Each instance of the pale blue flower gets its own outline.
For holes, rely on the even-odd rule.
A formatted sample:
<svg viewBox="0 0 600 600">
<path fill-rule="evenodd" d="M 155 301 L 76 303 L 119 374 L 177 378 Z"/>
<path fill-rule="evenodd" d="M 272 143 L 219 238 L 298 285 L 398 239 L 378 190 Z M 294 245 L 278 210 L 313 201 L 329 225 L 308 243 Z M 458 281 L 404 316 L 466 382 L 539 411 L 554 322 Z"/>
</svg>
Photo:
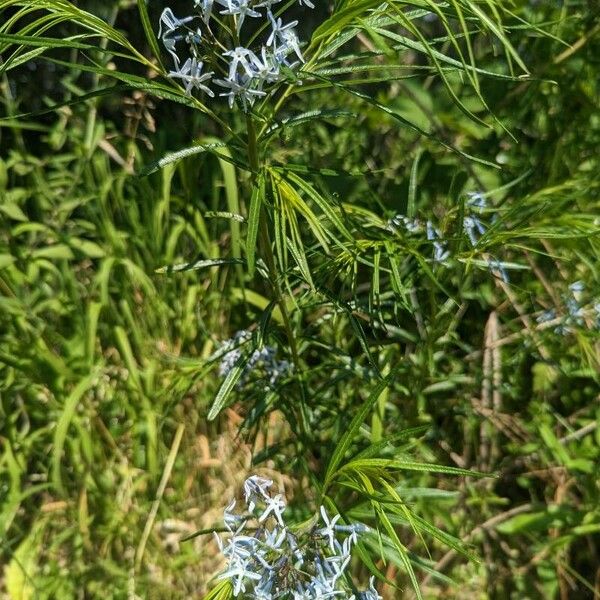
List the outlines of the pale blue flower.
<svg viewBox="0 0 600 600">
<path fill-rule="evenodd" d="M 431 221 L 427 221 L 426 226 L 426 235 L 428 240 L 433 242 L 434 251 L 433 258 L 433 262 L 445 264 L 450 255 L 444 242 L 440 241 L 441 235 L 440 231 L 435 227 Z"/>
<path fill-rule="evenodd" d="M 482 222 L 475 216 L 465 216 L 463 223 L 463 228 L 467 235 L 472 246 L 476 246 L 478 241 L 477 233 L 482 236 L 485 232 L 485 228 Z"/>
<path fill-rule="evenodd" d="M 259 17 L 262 15 L 251 8 L 249 0 L 217 0 L 221 5 L 225 7 L 225 10 L 220 11 L 220 14 L 233 15 L 237 16 L 237 33 L 239 34 L 245 18 L 246 16 Z"/>
<path fill-rule="evenodd" d="M 272 498 L 267 496 L 265 500 L 266 507 L 258 519 L 259 523 L 264 522 L 271 514 L 276 519 L 280 526 L 284 526 L 282 514 L 286 507 L 286 505 L 281 494 L 278 494 Z"/>
<path fill-rule="evenodd" d="M 571 325 L 582 326 L 584 323 L 584 311 L 577 300 L 573 297 L 574 298 L 566 298 L 566 305 L 568 314 L 565 320 L 567 326 Z"/>
<path fill-rule="evenodd" d="M 422 231 L 422 226 L 421 222 L 417 219 L 398 214 L 388 220 L 387 225 L 387 230 L 394 232 L 401 227 L 410 233 L 416 233 Z"/>
<path fill-rule="evenodd" d="M 171 8 L 165 8 L 162 13 L 159 22 L 159 28 L 158 37 L 162 40 L 163 44 L 174 60 L 176 67 L 179 65 L 180 60 L 176 52 L 176 42 L 185 39 L 185 36 L 176 33 L 177 29 L 192 21 L 196 17 L 190 16 L 180 19 L 176 17 Z"/>
<path fill-rule="evenodd" d="M 248 112 L 248 105 L 252 106 L 257 97 L 262 97 L 266 95 L 265 91 L 250 88 L 247 84 L 236 81 L 232 79 L 226 79 L 224 80 L 214 80 L 214 82 L 222 87 L 228 88 L 230 91 L 219 94 L 220 96 L 227 97 L 230 108 L 232 108 L 236 97 L 240 98 L 244 111 Z"/>
<path fill-rule="evenodd" d="M 246 579 L 257 581 L 261 580 L 261 575 L 258 573 L 251 570 L 252 566 L 250 560 L 238 562 L 217 577 L 220 579 L 230 579 L 233 583 L 233 595 L 238 596 L 240 592 L 246 592 Z"/>
<path fill-rule="evenodd" d="M 505 267 L 503 263 L 497 259 L 493 257 L 487 259 L 488 266 L 493 275 L 497 274 L 504 283 L 509 283 L 509 277 Z"/>
<path fill-rule="evenodd" d="M 270 497 L 268 491 L 273 484 L 273 480 L 264 478 L 257 475 L 253 475 L 245 480 L 243 488 L 244 497 L 250 511 L 251 513 L 254 509 L 256 499 L 263 500 Z"/>
<path fill-rule="evenodd" d="M 186 61 L 179 71 L 170 71 L 169 76 L 173 79 L 180 78 L 185 85 L 185 93 L 189 96 L 194 88 L 203 91 L 213 98 L 215 94 L 203 82 L 208 81 L 212 78 L 213 72 L 202 73 L 203 63 L 198 61 L 196 58 L 191 58 Z"/>
<path fill-rule="evenodd" d="M 332 552 L 335 552 L 334 542 L 335 538 L 335 534 L 334 527 L 337 521 L 340 517 L 340 515 L 337 515 L 330 520 L 323 505 L 320 509 L 321 516 L 326 526 L 317 532 L 328 539 L 330 546 Z"/>
<path fill-rule="evenodd" d="M 577 281 L 569 285 L 569 289 L 573 294 L 577 294 L 583 292 L 585 288 L 585 284 L 581 281 Z"/>
<path fill-rule="evenodd" d="M 281 18 L 276 19 L 269 10 L 267 15 L 271 23 L 272 30 L 267 41 L 267 46 L 272 46 L 274 50 L 274 54 L 283 62 L 289 53 L 294 52 L 300 61 L 305 62 L 299 46 L 299 41 L 294 29 L 298 22 L 297 20 L 284 25 Z"/>
<path fill-rule="evenodd" d="M 165 29 L 164 35 L 171 33 L 190 22 L 196 17 L 190 16 L 180 19 L 176 17 L 171 8 L 165 8 L 163 11 L 159 20 L 159 30 L 158 35 L 159 39 L 163 35 L 162 31 L 163 25 Z"/>
<path fill-rule="evenodd" d="M 556 311 L 553 309 L 549 309 L 544 311 L 536 318 L 536 322 L 542 324 L 556 319 L 557 318 Z"/>
<path fill-rule="evenodd" d="M 468 198 L 467 205 L 471 207 L 475 207 L 480 209 L 484 209 L 488 206 L 485 197 L 483 193 L 476 191 L 478 192 L 470 192 L 467 194 Z"/>
<path fill-rule="evenodd" d="M 263 82 L 271 83 L 280 80 L 280 73 L 279 66 L 275 61 L 273 55 L 269 54 L 267 47 L 263 46 L 261 49 L 261 58 L 257 57 L 253 52 L 250 57 L 252 73 L 252 76 L 261 86 Z"/>
<path fill-rule="evenodd" d="M 248 77 L 252 77 L 254 72 L 251 66 L 250 61 L 252 57 L 256 58 L 252 50 L 239 46 L 231 50 L 226 52 L 222 55 L 231 59 L 229 67 L 229 79 L 234 81 L 240 65 Z"/>
<path fill-rule="evenodd" d="M 214 0 L 194 0 L 194 4 L 196 8 L 200 8 L 202 15 L 203 20 L 207 25 L 212 15 L 212 11 L 214 3 Z"/>
</svg>

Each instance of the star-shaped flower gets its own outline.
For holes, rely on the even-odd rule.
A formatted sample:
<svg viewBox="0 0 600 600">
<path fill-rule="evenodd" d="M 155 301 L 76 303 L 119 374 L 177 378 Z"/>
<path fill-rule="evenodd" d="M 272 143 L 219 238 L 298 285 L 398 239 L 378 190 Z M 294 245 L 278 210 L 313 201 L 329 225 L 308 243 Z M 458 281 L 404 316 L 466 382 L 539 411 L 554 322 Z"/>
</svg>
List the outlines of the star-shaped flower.
<svg viewBox="0 0 600 600">
<path fill-rule="evenodd" d="M 319 534 L 324 536 L 328 538 L 331 551 L 335 553 L 336 549 L 334 543 L 336 541 L 334 527 L 336 522 L 339 520 L 340 516 L 339 514 L 335 516 L 330 520 L 325 510 L 324 506 L 320 506 L 320 510 L 322 518 L 326 526 L 318 531 Z"/>
<path fill-rule="evenodd" d="M 271 23 L 272 29 L 271 33 L 267 41 L 267 45 L 273 47 L 275 55 L 279 57 L 284 57 L 288 54 L 293 51 L 301 62 L 305 62 L 299 46 L 299 41 L 294 29 L 298 22 L 297 20 L 284 25 L 281 18 L 276 19 L 270 11 L 268 11 L 268 17 Z"/>
<path fill-rule="evenodd" d="M 190 16 L 180 19 L 176 17 L 171 8 L 165 8 L 162 13 L 159 22 L 159 29 L 158 36 L 162 41 L 166 49 L 173 57 L 176 67 L 179 65 L 180 60 L 176 52 L 176 42 L 182 40 L 185 36 L 176 33 L 177 29 L 185 25 L 196 17 Z"/>
<path fill-rule="evenodd" d="M 278 522 L 280 526 L 284 527 L 284 523 L 282 517 L 282 512 L 285 510 L 286 504 L 281 494 L 277 494 L 275 497 L 266 499 L 266 508 L 260 516 L 258 520 L 260 524 L 265 521 L 271 513 L 272 513 Z"/>
<path fill-rule="evenodd" d="M 267 47 L 263 46 L 261 49 L 261 58 L 257 57 L 253 52 L 250 58 L 251 62 L 251 66 L 253 73 L 253 77 L 260 82 L 266 82 L 270 83 L 278 81 L 280 77 L 279 65 L 275 61 L 273 56 L 269 55 Z"/>
<path fill-rule="evenodd" d="M 253 475 L 244 481 L 244 496 L 250 512 L 253 512 L 255 505 L 254 500 L 257 496 L 263 499 L 269 497 L 268 491 L 273 484 L 272 480 L 261 477 L 257 475 Z M 225 83 L 221 80 L 215 81 L 220 84 Z M 232 106 L 232 100 L 229 105 Z M 223 87 L 231 87 L 227 85 Z"/>
<path fill-rule="evenodd" d="M 159 28 L 158 37 L 162 37 L 162 29 L 164 25 L 165 31 L 164 35 L 171 33 L 180 27 L 191 21 L 196 17 L 190 16 L 180 19 L 176 17 L 171 8 L 165 8 L 162 13 L 159 22 Z"/>
<path fill-rule="evenodd" d="M 233 591 L 233 595 L 236 596 L 241 592 L 245 592 L 246 590 L 244 579 L 250 579 L 256 581 L 260 580 L 262 576 L 259 573 L 252 571 L 250 566 L 249 561 L 240 561 L 219 575 L 218 579 L 232 579 L 234 582 Z"/>
<path fill-rule="evenodd" d="M 192 90 L 195 88 L 205 92 L 213 98 L 215 94 L 202 82 L 210 80 L 213 74 L 212 72 L 202 74 L 203 63 L 198 61 L 196 58 L 189 58 L 179 70 L 170 72 L 169 75 L 172 79 L 180 78 L 185 85 L 185 91 L 186 95 L 191 95 Z"/>
<path fill-rule="evenodd" d="M 229 67 L 229 79 L 234 79 L 240 66 L 243 68 L 248 77 L 253 77 L 254 72 L 253 72 L 250 61 L 252 57 L 256 58 L 252 51 L 244 47 L 239 46 L 231 50 L 226 52 L 222 55 L 232 58 Z"/>
<path fill-rule="evenodd" d="M 226 10 L 220 11 L 220 14 L 234 15 L 238 15 L 237 24 L 237 33 L 239 34 L 243 23 L 246 16 L 257 17 L 261 17 L 260 13 L 252 9 L 249 0 L 217 0 L 220 4 L 224 6 Z"/>
</svg>

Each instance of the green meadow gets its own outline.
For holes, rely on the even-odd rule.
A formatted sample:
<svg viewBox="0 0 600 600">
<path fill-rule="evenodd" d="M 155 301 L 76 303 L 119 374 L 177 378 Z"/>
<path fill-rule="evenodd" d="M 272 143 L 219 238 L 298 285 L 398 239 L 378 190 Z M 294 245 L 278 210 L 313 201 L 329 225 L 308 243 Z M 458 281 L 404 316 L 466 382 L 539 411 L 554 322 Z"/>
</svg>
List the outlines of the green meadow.
<svg viewBox="0 0 600 600">
<path fill-rule="evenodd" d="M 0 0 L 0 598 L 9 600 L 334 598 L 362 600 L 598 600 L 600 593 L 600 8 L 597 0 L 335 0 L 324 2 L 237 0 L 150 2 L 142 0 Z M 247 492 L 251 475 L 273 481 L 270 492 Z M 230 550 L 245 526 L 250 557 Z M 265 516 L 240 516 L 249 497 Z M 226 508 L 236 498 L 236 517 Z"/>
</svg>

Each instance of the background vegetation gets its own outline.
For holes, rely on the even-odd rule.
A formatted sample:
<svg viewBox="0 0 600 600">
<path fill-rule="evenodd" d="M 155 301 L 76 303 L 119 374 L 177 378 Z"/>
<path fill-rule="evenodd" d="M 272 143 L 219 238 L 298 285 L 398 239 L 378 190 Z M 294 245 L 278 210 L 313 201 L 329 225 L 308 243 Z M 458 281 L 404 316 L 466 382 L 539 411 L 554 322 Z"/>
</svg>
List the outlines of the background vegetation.
<svg viewBox="0 0 600 600">
<path fill-rule="evenodd" d="M 258 249 L 256 274 L 249 273 L 247 234 L 252 181 L 235 153 L 207 152 L 151 168 L 167 152 L 227 138 L 225 130 L 200 111 L 170 100 L 152 66 L 150 46 L 135 3 L 109 1 L 78 4 L 113 25 L 142 56 L 132 67 L 106 40 L 94 49 L 71 39 L 47 52 L 49 41 L 35 47 L 25 36 L 47 36 L 33 11 L 16 24 L 10 19 L 24 3 L 0 1 L 1 112 L 0 131 L 0 470 L 0 593 L 9 598 L 200 598 L 221 566 L 216 544 L 207 535 L 180 541 L 197 530 L 219 526 L 223 509 L 252 471 L 271 476 L 284 488 L 298 523 L 312 515 L 324 495 L 349 518 L 367 522 L 383 533 L 365 541 L 355 568 L 359 582 L 373 569 L 388 579 L 382 589 L 387 598 L 414 598 L 413 578 L 425 598 L 600 598 L 599 413 L 600 231 L 600 5 L 590 1 L 491 3 L 400 3 L 410 21 L 378 28 L 361 13 L 346 25 L 356 37 L 342 58 L 320 59 L 320 77 L 296 93 L 278 116 L 263 157 L 269 178 L 265 197 L 283 302 L 273 302 L 274 282 Z M 254 333 L 247 350 L 267 344 L 295 367 L 272 387 L 258 368 L 225 395 L 218 367 L 220 345 L 243 328 Z M 80 32 L 76 23 L 58 19 L 48 31 L 59 41 Z M 498 36 L 468 7 L 478 6 L 504 24 Z M 473 215 L 486 227 L 473 246 L 464 224 Z M 312 32 L 329 11 L 323 5 L 301 26 Z M 237 111 L 227 117 L 233 131 L 244 131 L 244 113 Z M 496 474 L 485 478 L 458 476 L 445 467 Z M 292 350 L 283 312 L 288 310 L 297 349 Z M 113 85 L 110 71 L 140 77 Z M 419 231 L 411 232 L 396 216 L 419 220 Z M 359 463 L 355 453 L 366 448 L 363 459 L 380 457 L 388 463 Z M 426 221 L 437 227 L 439 239 L 426 239 Z M 450 254 L 435 262 L 436 242 Z M 163 8 L 149 5 L 152 25 Z M 61 2 L 40 2 L 35 8 L 61 7 Z M 183 1 L 173 11 L 187 14 Z"/>
</svg>

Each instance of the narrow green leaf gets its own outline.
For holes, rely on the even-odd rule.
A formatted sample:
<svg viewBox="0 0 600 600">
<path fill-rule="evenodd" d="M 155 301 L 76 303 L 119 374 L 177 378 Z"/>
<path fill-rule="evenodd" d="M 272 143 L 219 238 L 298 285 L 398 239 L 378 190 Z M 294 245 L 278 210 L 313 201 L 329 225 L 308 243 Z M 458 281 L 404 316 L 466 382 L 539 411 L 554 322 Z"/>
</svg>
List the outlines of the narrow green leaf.
<svg viewBox="0 0 600 600">
<path fill-rule="evenodd" d="M 423 151 L 418 151 L 414 159 L 410 175 L 407 208 L 407 217 L 413 219 L 416 215 L 416 198 L 418 179 L 418 172 L 419 162 Z"/>
<path fill-rule="evenodd" d="M 353 236 L 346 227 L 340 217 L 332 207 L 331 202 L 324 198 L 308 183 L 296 174 L 287 172 L 286 178 L 295 183 L 301 190 L 305 192 L 310 199 L 313 200 L 331 222 L 344 237 L 349 240 L 354 240 Z"/>
<path fill-rule="evenodd" d="M 170 266 L 164 266 L 155 270 L 156 273 L 168 273 L 192 270 L 196 270 L 204 268 L 235 264 L 241 264 L 244 262 L 240 259 L 205 259 L 190 263 L 182 263 Z"/>
<path fill-rule="evenodd" d="M 369 458 L 362 458 L 350 461 L 340 468 L 338 472 L 346 471 L 359 470 L 381 469 L 419 471 L 433 473 L 439 473 L 481 478 L 486 477 L 493 477 L 494 475 L 453 467 L 428 463 L 424 463 L 413 461 L 393 459 Z"/>
<path fill-rule="evenodd" d="M 262 203 L 264 199 L 265 191 L 265 179 L 264 174 L 261 170 L 257 177 L 257 180 L 253 188 L 248 217 L 248 227 L 246 241 L 246 256 L 249 276 L 254 276 L 255 266 L 256 247 L 262 208 Z"/>
<path fill-rule="evenodd" d="M 98 375 L 96 370 L 79 381 L 72 391 L 66 399 L 59 418 L 57 422 L 54 434 L 52 461 L 52 481 L 55 488 L 60 494 L 64 494 L 64 489 L 61 476 L 61 463 L 63 459 L 63 450 L 69 427 L 74 416 L 78 404 L 85 393 L 94 383 Z"/>
<path fill-rule="evenodd" d="M 0 205 L 0 211 L 6 215 L 13 220 L 17 221 L 26 222 L 29 220 L 27 216 L 23 211 L 18 204 L 10 202 L 6 202 Z"/>
<path fill-rule="evenodd" d="M 235 220 L 241 223 L 245 223 L 246 219 L 242 215 L 226 211 L 208 211 L 204 215 L 205 219 L 216 218 L 230 219 Z"/>
<path fill-rule="evenodd" d="M 156 36 L 152 27 L 147 8 L 146 3 L 147 0 L 137 0 L 137 5 L 145 35 L 154 55 L 158 62 L 161 69 L 164 71 L 164 67 L 161 59 L 161 55 Z"/>
<path fill-rule="evenodd" d="M 401 542 L 396 532 L 387 515 L 379 505 L 377 511 L 379 518 L 388 534 L 392 540 L 397 551 L 408 574 L 414 590 L 417 600 L 423 600 L 419 585 L 410 560 L 407 548 Z"/>
<path fill-rule="evenodd" d="M 383 392 L 388 386 L 395 375 L 395 370 L 386 378 L 379 381 L 377 385 L 361 408 L 354 417 L 348 428 L 338 443 L 327 468 L 324 487 L 325 489 L 333 477 L 339 465 L 343 459 L 353 440 L 356 436 L 364 420 Z"/>
<path fill-rule="evenodd" d="M 31 259 L 40 259 L 44 258 L 54 260 L 71 260 L 74 256 L 72 250 L 65 244 L 55 244 L 55 245 L 34 249 L 31 253 Z"/>
<path fill-rule="evenodd" d="M 264 346 L 267 338 L 268 330 L 271 319 L 274 310 L 277 306 L 277 300 L 272 300 L 269 304 L 263 311 L 260 318 L 257 331 L 257 339 L 256 344 L 259 349 Z"/>
<path fill-rule="evenodd" d="M 313 110 L 289 117 L 283 119 L 270 126 L 261 137 L 260 140 L 267 138 L 278 131 L 286 128 L 296 126 L 316 120 L 345 117 L 350 118 L 356 118 L 356 114 L 348 111 L 336 109 L 331 109 L 327 110 Z"/>
<path fill-rule="evenodd" d="M 207 152 L 212 152 L 216 149 L 225 147 L 228 145 L 223 142 L 215 142 L 208 144 L 198 144 L 175 152 L 169 153 L 162 158 L 142 168 L 138 173 L 138 177 L 144 177 L 161 169 L 167 165 L 179 161 L 188 157 Z"/>
<path fill-rule="evenodd" d="M 248 360 L 247 356 L 242 355 L 227 375 L 220 387 L 207 416 L 208 421 L 213 421 L 226 406 L 229 398 L 236 385 L 244 372 Z"/>
<path fill-rule="evenodd" d="M 144 394 L 143 379 L 143 375 L 140 370 L 138 361 L 135 356 L 128 333 L 124 327 L 116 326 L 114 332 L 120 354 L 127 367 L 129 374 L 128 381 L 131 381 L 139 393 L 142 395 Z M 135 336 L 135 332 L 130 332 L 131 336 Z"/>
<path fill-rule="evenodd" d="M 96 337 L 100 313 L 103 305 L 99 302 L 91 301 L 87 308 L 86 325 L 85 354 L 89 364 L 93 364 L 93 360 L 96 347 Z"/>
<path fill-rule="evenodd" d="M 315 287 L 306 258 L 306 254 L 303 247 L 300 246 L 301 242 L 299 234 L 294 236 L 299 241 L 297 246 L 295 240 L 289 237 L 286 240 L 286 246 L 296 263 L 304 279 L 314 291 Z"/>
</svg>

